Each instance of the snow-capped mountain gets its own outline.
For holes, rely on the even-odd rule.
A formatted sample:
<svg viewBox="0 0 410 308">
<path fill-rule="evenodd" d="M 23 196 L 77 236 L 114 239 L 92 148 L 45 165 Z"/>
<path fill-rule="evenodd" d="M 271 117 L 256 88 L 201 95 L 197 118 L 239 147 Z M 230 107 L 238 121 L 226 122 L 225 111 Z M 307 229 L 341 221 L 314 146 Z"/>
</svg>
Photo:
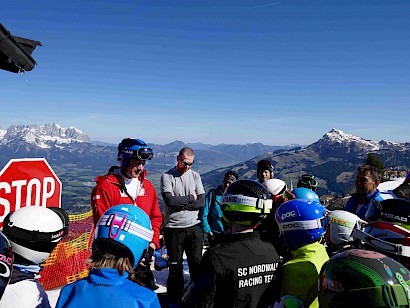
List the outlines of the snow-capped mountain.
<svg viewBox="0 0 410 308">
<path fill-rule="evenodd" d="M 80 130 L 71 126 L 67 128 L 62 128 L 59 124 L 55 124 L 33 125 L 12 125 L 6 130 L 0 130 L 0 145 L 5 145 L 10 143 L 23 142 L 45 149 L 68 144 L 79 142 L 91 143 L 90 138 Z"/>
<path fill-rule="evenodd" d="M 379 142 L 370 140 L 367 140 L 360 137 L 345 133 L 343 131 L 333 128 L 320 139 L 308 147 L 309 148 L 318 152 L 320 156 L 346 157 L 352 154 L 365 154 L 371 152 L 377 152 L 389 150 L 400 151 L 405 151 L 410 150 L 410 143 L 400 143 L 383 140 Z"/>
</svg>

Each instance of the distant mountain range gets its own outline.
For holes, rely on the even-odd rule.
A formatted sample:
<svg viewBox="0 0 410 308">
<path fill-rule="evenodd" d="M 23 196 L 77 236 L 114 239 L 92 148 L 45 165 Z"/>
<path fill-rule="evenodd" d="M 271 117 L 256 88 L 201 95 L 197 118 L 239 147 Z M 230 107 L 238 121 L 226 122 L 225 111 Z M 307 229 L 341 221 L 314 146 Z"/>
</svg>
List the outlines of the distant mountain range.
<svg viewBox="0 0 410 308">
<path fill-rule="evenodd" d="M 304 173 L 311 173 L 315 175 L 319 182 L 319 187 L 318 191 L 319 195 L 330 193 L 345 194 L 352 191 L 357 167 L 364 162 L 368 153 L 373 153 L 379 157 L 384 163 L 386 168 L 392 166 L 404 169 L 410 169 L 410 143 L 399 143 L 383 140 L 379 142 L 368 140 L 345 133 L 337 129 L 332 129 L 316 142 L 308 146 L 296 148 L 288 150 L 278 150 L 272 153 L 266 153 L 254 158 L 226 168 L 222 168 L 208 172 L 202 175 L 203 181 L 211 187 L 217 185 L 223 178 L 223 174 L 230 169 L 237 171 L 241 178 L 251 178 L 256 179 L 256 163 L 261 159 L 265 159 L 270 160 L 275 167 L 275 177 L 285 180 L 289 186 L 296 185 L 297 179 Z"/>
<path fill-rule="evenodd" d="M 331 193 L 344 194 L 352 190 L 356 167 L 362 163 L 368 153 L 374 153 L 383 160 L 385 166 L 400 166 L 405 169 L 410 169 L 410 143 L 399 143 L 383 140 L 379 142 L 368 140 L 348 134 L 336 129 L 332 129 L 316 142 L 307 146 L 293 144 L 285 146 L 272 146 L 259 143 L 241 145 L 237 144 L 226 144 L 214 145 L 198 143 L 187 144 L 182 141 L 175 141 L 165 145 L 149 144 L 155 152 L 154 159 L 147 163 L 146 168 L 154 185 L 158 190 L 160 175 L 175 164 L 178 151 L 185 146 L 191 146 L 196 153 L 194 169 L 201 173 L 206 190 L 219 184 L 225 172 L 231 169 L 236 170 L 242 178 L 256 179 L 256 163 L 261 159 L 269 159 L 275 167 L 276 176 L 286 181 L 288 185 L 295 184 L 299 176 L 307 171 L 313 173 L 319 180 L 319 194 Z M 89 195 L 94 184 L 94 179 L 97 175 L 105 174 L 111 165 L 116 165 L 117 145 L 91 141 L 87 135 L 75 127 L 63 128 L 57 124 L 47 124 L 43 125 L 12 125 L 6 130 L 0 128 L 0 167 L 5 165 L 11 158 L 45 157 L 63 182 L 63 206 L 73 211 L 83 211 L 89 205 Z"/>
</svg>

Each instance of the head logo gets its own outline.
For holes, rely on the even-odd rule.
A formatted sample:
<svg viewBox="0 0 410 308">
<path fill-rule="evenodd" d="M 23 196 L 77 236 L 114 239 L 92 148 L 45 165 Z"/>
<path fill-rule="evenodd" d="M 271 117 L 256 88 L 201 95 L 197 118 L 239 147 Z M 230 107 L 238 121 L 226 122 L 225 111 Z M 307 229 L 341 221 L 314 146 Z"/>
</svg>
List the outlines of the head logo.
<svg viewBox="0 0 410 308">
<path fill-rule="evenodd" d="M 381 216 L 387 218 L 397 221 L 406 222 L 408 221 L 408 218 L 407 217 L 403 217 L 398 215 L 391 214 L 389 213 L 381 212 Z"/>
</svg>

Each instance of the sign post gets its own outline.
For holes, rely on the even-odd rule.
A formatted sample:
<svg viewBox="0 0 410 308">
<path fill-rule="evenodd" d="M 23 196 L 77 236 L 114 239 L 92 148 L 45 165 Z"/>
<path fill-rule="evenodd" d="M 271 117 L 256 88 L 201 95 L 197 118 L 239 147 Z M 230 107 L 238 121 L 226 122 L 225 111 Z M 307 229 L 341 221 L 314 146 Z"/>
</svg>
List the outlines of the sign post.
<svg viewBox="0 0 410 308">
<path fill-rule="evenodd" d="M 61 196 L 62 186 L 61 182 L 50 166 L 44 158 L 31 158 L 29 159 L 11 159 L 5 167 L 0 172 L 0 227 L 2 227 L 4 219 L 9 212 L 13 212 L 22 207 L 28 206 L 61 207 Z"/>
</svg>

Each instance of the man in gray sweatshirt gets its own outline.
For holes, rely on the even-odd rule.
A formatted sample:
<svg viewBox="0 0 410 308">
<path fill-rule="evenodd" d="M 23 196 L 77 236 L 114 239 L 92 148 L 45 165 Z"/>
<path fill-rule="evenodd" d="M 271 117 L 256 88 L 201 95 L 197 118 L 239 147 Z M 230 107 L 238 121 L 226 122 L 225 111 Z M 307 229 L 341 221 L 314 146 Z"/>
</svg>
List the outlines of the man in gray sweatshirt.
<svg viewBox="0 0 410 308">
<path fill-rule="evenodd" d="M 164 227 L 164 238 L 168 253 L 169 274 L 167 284 L 167 291 L 169 307 L 178 307 L 181 300 L 184 285 L 182 261 L 184 250 L 187 257 L 191 279 L 191 281 L 195 281 L 198 276 L 202 253 L 203 243 L 202 232 L 200 226 L 200 221 L 198 217 L 199 209 L 204 206 L 205 196 L 205 191 L 199 173 L 190 169 L 194 161 L 194 151 L 190 148 L 186 147 L 181 149 L 177 157 L 177 165 L 161 176 L 161 190 L 162 196 L 165 202 L 165 209 L 163 225 Z"/>
</svg>

